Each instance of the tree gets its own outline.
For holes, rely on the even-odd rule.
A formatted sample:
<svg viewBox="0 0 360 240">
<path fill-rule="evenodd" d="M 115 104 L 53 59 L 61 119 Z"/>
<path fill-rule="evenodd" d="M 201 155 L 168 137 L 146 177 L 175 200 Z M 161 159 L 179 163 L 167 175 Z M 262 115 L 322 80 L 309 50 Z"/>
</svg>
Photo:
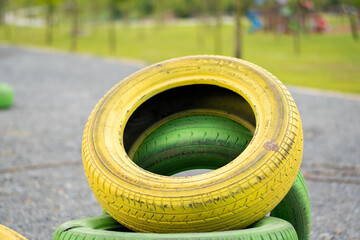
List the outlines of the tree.
<svg viewBox="0 0 360 240">
<path fill-rule="evenodd" d="M 235 40 L 234 38 L 235 43 L 234 52 L 234 56 L 237 58 L 242 58 L 242 43 L 243 39 L 242 34 L 242 29 L 241 20 L 242 12 L 243 12 L 241 0 L 234 0 L 234 6 L 235 14 L 234 12 L 235 31 Z"/>
<path fill-rule="evenodd" d="M 360 16 L 360 0 L 344 0 L 345 4 L 342 4 L 342 9 L 346 14 L 348 17 L 350 25 L 352 36 L 355 41 L 358 41 L 359 37 L 359 24 L 358 24 Z"/>
<path fill-rule="evenodd" d="M 359 11 L 360 7 L 360 0 L 343 0 L 340 2 L 344 2 L 342 3 L 350 5 L 358 9 Z"/>
<path fill-rule="evenodd" d="M 199 49 L 203 49 L 206 42 L 205 41 L 205 34 L 209 28 L 209 14 L 207 0 L 195 0 L 194 3 L 194 15 L 197 16 L 198 22 L 197 41 Z"/>
<path fill-rule="evenodd" d="M 5 21 L 4 18 L 4 14 L 6 6 L 6 0 L 0 0 L 0 25 L 3 25 Z"/>
<path fill-rule="evenodd" d="M 119 1 L 117 0 L 109 0 L 108 5 L 109 15 L 109 19 L 108 36 L 109 50 L 111 53 L 115 53 L 116 51 L 116 17 L 118 10 L 118 5 Z"/>
<path fill-rule="evenodd" d="M 302 18 L 307 17 L 303 13 L 305 10 L 301 4 L 301 0 L 290 0 L 288 3 L 291 8 L 292 9 L 293 9 L 292 13 L 288 17 L 288 26 L 290 30 L 293 37 L 293 48 L 294 54 L 299 55 L 301 52 L 301 31 L 304 30 L 305 24 L 303 23 L 307 22 Z"/>
<path fill-rule="evenodd" d="M 165 20 L 165 12 L 167 1 L 163 0 L 152 0 L 153 7 L 153 11 L 154 17 L 156 24 L 157 27 L 161 27 L 164 26 Z"/>
<path fill-rule="evenodd" d="M 70 51 L 75 52 L 76 52 L 77 48 L 77 37 L 79 33 L 79 0 L 70 0 L 69 3 L 69 8 L 71 16 L 72 21 L 70 35 Z"/>
<path fill-rule="evenodd" d="M 90 5 L 91 23 L 91 29 L 93 33 L 97 30 L 99 23 L 99 18 L 100 12 L 102 7 L 101 2 L 100 0 L 92 0 L 91 2 L 90 0 Z"/>
<path fill-rule="evenodd" d="M 34 4 L 41 5 L 45 7 L 45 19 L 46 27 L 45 36 L 45 40 L 47 45 L 51 45 L 53 41 L 53 28 L 55 20 L 55 13 L 56 9 L 58 6 L 63 0 L 34 0 Z"/>
<path fill-rule="evenodd" d="M 241 22 L 242 17 L 243 17 L 246 10 L 250 8 L 251 2 L 251 0 L 234 0 L 234 16 L 235 34 L 234 41 L 234 56 L 238 58 L 243 58 L 243 52 L 242 48 L 243 40 L 243 32 Z"/>
<path fill-rule="evenodd" d="M 60 0 L 45 0 L 46 2 L 46 42 L 49 45 L 51 45 L 53 41 L 53 31 L 54 19 L 54 15 L 55 9 Z"/>
<path fill-rule="evenodd" d="M 214 35 L 214 53 L 217 54 L 221 54 L 222 52 L 222 21 L 223 7 L 223 3 L 222 1 L 214 0 L 209 1 L 209 11 L 215 16 Z"/>
<path fill-rule="evenodd" d="M 215 40 L 214 44 L 215 54 L 221 54 L 222 52 L 222 16 L 223 12 L 222 10 L 221 1 L 216 0 L 214 1 L 215 5 L 215 16 L 216 20 L 215 33 Z"/>
</svg>

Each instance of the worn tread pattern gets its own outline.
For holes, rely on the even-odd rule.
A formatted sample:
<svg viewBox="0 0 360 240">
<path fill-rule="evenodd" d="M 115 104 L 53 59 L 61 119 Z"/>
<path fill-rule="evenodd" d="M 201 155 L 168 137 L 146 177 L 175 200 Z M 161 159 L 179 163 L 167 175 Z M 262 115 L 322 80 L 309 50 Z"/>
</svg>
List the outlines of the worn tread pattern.
<svg viewBox="0 0 360 240">
<path fill-rule="evenodd" d="M 159 174 L 169 176 L 182 171 L 194 169 L 216 169 L 225 165 L 241 154 L 251 140 L 252 134 L 249 130 L 233 120 L 217 116 L 203 115 L 191 115 L 189 116 L 181 117 L 165 123 L 160 126 L 155 126 L 154 131 L 148 134 L 140 143 L 133 157 L 133 161 L 139 166 L 148 171 Z"/>
<path fill-rule="evenodd" d="M 106 216 L 95 217 L 73 220 L 60 225 L 54 233 L 53 240 L 106 240 L 134 240 L 139 239 L 146 240 L 150 239 L 165 240 L 177 239 L 180 240 L 190 240 L 201 239 L 214 240 L 218 239 L 225 240 L 229 239 L 234 240 L 294 240 L 298 239 L 295 231 L 291 224 L 283 220 L 273 217 L 265 217 L 263 218 L 246 229 L 229 231 L 217 232 L 195 233 L 160 234 L 148 233 L 140 233 L 132 232 L 121 225 L 108 215 Z"/>
<path fill-rule="evenodd" d="M 288 194 L 285 197 L 278 205 L 275 209 L 271 211 L 271 216 L 277 217 L 285 220 L 291 223 L 294 227 L 297 233 L 300 240 L 309 240 L 310 236 L 311 228 L 311 216 L 310 203 L 307 189 L 304 178 L 300 171 L 299 171 L 296 179 Z"/>
<path fill-rule="evenodd" d="M 126 191 L 119 192 L 117 188 L 114 192 L 118 195 L 127 198 L 122 205 L 117 205 L 111 194 L 106 194 L 96 186 L 105 186 L 107 178 L 100 173 L 96 168 L 89 166 L 90 172 L 92 172 L 94 177 L 97 176 L 97 184 L 89 180 L 92 187 L 96 192 L 95 196 L 99 196 L 98 200 L 100 203 L 110 215 L 113 211 L 124 214 L 124 218 L 128 220 L 122 224 L 136 231 L 141 231 L 149 223 L 157 224 L 162 223 L 169 225 L 169 229 L 178 226 L 190 226 L 195 222 L 187 221 L 188 215 L 167 214 L 165 220 L 163 217 L 164 209 L 161 209 L 161 204 L 157 209 L 156 202 L 162 202 L 162 199 L 152 199 L 140 204 L 136 201 L 136 197 L 131 195 Z M 204 220 L 205 226 L 196 228 L 196 231 L 202 232 L 207 231 L 214 231 L 218 229 L 218 226 L 209 224 L 213 219 L 224 219 L 223 214 L 229 214 L 223 211 L 223 204 L 219 204 L 218 208 L 202 212 L 196 212 L 191 215 L 197 215 L 202 214 L 209 220 Z M 251 206 L 256 204 L 264 198 L 258 193 L 254 193 L 244 197 L 233 204 L 230 214 L 237 215 L 239 213 L 246 214 Z M 284 185 L 283 174 L 277 174 L 274 178 L 270 180 L 266 186 L 266 190 L 270 189 L 272 194 L 275 196 L 279 195 L 279 192 L 287 192 L 287 189 L 283 187 L 276 191 L 272 190 L 272 186 L 278 184 Z M 218 200 L 209 203 L 202 196 L 201 199 L 196 198 L 187 200 L 189 202 L 200 202 L 205 206 L 215 204 L 222 201 L 227 202 L 222 198 L 221 193 L 214 193 L 210 192 L 209 195 Z M 280 160 L 281 154 L 279 153 L 273 162 L 268 165 L 271 173 L 282 165 Z M 222 230 L 232 229 L 239 224 L 238 220 L 226 221 L 221 222 L 226 227 Z M 262 215 L 266 214 L 272 210 L 270 201 L 267 208 L 254 214 L 260 219 Z M 255 178 L 255 181 L 249 180 L 245 182 L 247 188 L 254 188 L 252 183 L 259 182 L 259 178 Z M 232 192 L 234 187 L 241 190 L 241 183 L 232 186 L 223 192 Z M 147 204 L 147 211 L 141 211 L 135 206 Z M 160 232 L 165 229 L 152 227 L 153 232 Z M 163 202 L 165 205 L 169 204 L 173 210 L 175 204 L 170 202 L 168 203 Z M 271 200 L 276 203 L 282 200 L 275 197 Z M 135 214 L 139 217 L 132 221 L 130 217 Z M 267 177 L 265 171 L 259 170 L 263 177 Z M 283 168 L 290 168 L 290 160 L 287 165 L 283 165 Z M 185 208 L 182 202 L 178 208 Z M 258 198 L 258 201 L 250 201 L 255 198 Z M 106 206 L 112 205 L 111 209 Z M 242 204 L 242 207 L 237 207 Z"/>
<path fill-rule="evenodd" d="M 144 202 L 138 203 L 135 196 L 129 194 L 129 190 L 123 189 L 117 189 L 113 190 L 115 196 L 119 196 L 126 199 L 121 205 L 116 203 L 116 198 L 109 193 L 97 187 L 107 185 L 107 177 L 102 174 L 97 168 L 92 165 L 83 165 L 92 174 L 93 178 L 88 179 L 92 189 L 95 191 L 95 195 L 100 203 L 110 215 L 114 212 L 120 213 L 127 221 L 122 223 L 134 230 L 140 231 L 147 227 L 147 223 L 159 224 L 162 219 L 162 223 L 168 224 L 170 229 L 176 226 L 190 226 L 194 223 L 186 220 L 186 216 L 174 214 L 167 214 L 166 218 L 160 219 L 164 216 L 161 208 L 157 206 L 156 202 L 162 202 L 175 210 L 175 208 L 184 208 L 184 206 L 168 202 L 163 202 L 160 198 L 156 199 L 145 198 Z M 245 196 L 234 203 L 231 207 L 231 211 L 224 213 L 226 214 L 230 213 L 235 215 L 240 212 L 244 214 L 248 213 L 247 209 L 259 202 L 250 202 L 256 197 L 264 199 L 260 194 L 256 192 Z M 203 214 L 209 220 L 204 220 L 205 226 L 202 228 L 197 226 L 196 230 L 201 231 L 210 231 L 219 229 L 217 225 L 209 225 L 210 221 L 216 219 L 223 219 L 223 208 L 224 204 L 219 204 L 218 208 L 200 213 L 192 213 L 195 214 Z M 283 191 L 286 195 L 287 190 L 283 185 L 285 182 L 283 174 L 278 174 L 266 184 L 265 192 L 270 189 L 271 195 L 276 196 Z M 210 192 L 210 199 L 219 199 L 216 201 L 208 202 L 209 196 L 200 196 L 200 198 L 186 199 L 189 202 L 201 202 L 202 206 L 212 205 L 225 200 L 221 198 L 221 193 L 217 192 L 214 193 Z M 241 191 L 246 188 L 254 188 L 251 182 L 259 182 L 258 178 L 248 179 L 243 183 L 239 183 L 226 189 L 224 192 L 236 192 Z M 279 156 L 268 163 L 268 168 L 272 172 L 279 169 L 290 168 L 289 164 L 279 168 L 282 164 Z M 272 210 L 271 205 L 275 205 L 282 200 L 275 197 L 271 200 L 276 204 L 269 203 L 267 208 L 263 210 L 264 214 L 254 214 L 252 215 L 260 219 L 262 215 L 266 214 Z M 240 221 L 236 219 L 231 221 L 225 222 L 225 226 L 224 230 L 229 229 L 233 229 L 233 226 L 239 225 Z M 152 226 L 152 230 L 156 232 L 164 231 L 164 229 Z M 275 191 L 271 188 L 277 184 L 281 184 L 282 187 Z M 139 209 L 139 205 L 146 205 L 147 212 Z M 267 177 L 264 170 L 259 170 L 260 176 Z M 135 221 L 130 217 L 136 214 Z M 121 222 L 121 218 L 116 219 Z M 183 230 L 180 227 L 180 232 Z"/>
<path fill-rule="evenodd" d="M 193 115 L 180 118 L 167 122 L 160 126 L 155 126 L 156 129 L 149 133 L 137 148 L 133 160 L 141 167 L 145 161 L 144 169 L 148 170 L 152 170 L 157 173 L 168 175 L 174 174 L 177 167 L 181 166 L 182 158 L 183 148 L 192 150 L 191 155 L 199 149 L 199 145 L 204 146 L 201 150 L 201 155 L 196 158 L 212 159 L 206 156 L 214 154 L 211 147 L 224 145 L 228 148 L 220 148 L 214 157 L 224 156 L 224 164 L 230 162 L 233 158 L 241 153 L 251 139 L 252 135 L 246 128 L 239 127 L 239 124 L 231 120 L 213 116 L 199 116 Z M 310 235 L 311 221 L 310 203 L 305 182 L 300 170 L 292 187 L 283 200 L 279 203 L 275 209 L 271 211 L 271 216 L 277 217 L 288 221 L 293 225 L 300 240 L 308 240 Z M 168 140 L 174 135 L 181 135 L 185 130 L 185 135 L 178 141 L 172 142 Z M 198 169 L 195 157 L 186 169 Z M 225 135 L 226 142 L 219 140 L 221 135 Z M 174 150 L 164 158 L 162 153 Z M 155 142 L 161 143 L 163 139 L 168 139 L 165 144 L 155 144 Z M 206 132 L 208 139 L 203 138 L 203 132 Z M 226 155 L 227 152 L 231 152 L 231 149 L 235 155 Z M 210 167 L 221 167 L 215 164 Z M 151 169 L 145 168 L 151 165 Z"/>
<path fill-rule="evenodd" d="M 84 131 L 82 152 L 85 172 L 91 187 L 97 199 L 107 212 L 117 220 L 131 229 L 139 231 L 161 232 L 169 230 L 176 232 L 211 231 L 226 230 L 244 227 L 260 219 L 274 208 L 286 194 L 294 181 L 301 162 L 302 152 L 302 131 L 300 117 L 294 102 L 285 87 L 272 75 L 268 74 L 271 86 L 282 89 L 280 94 L 284 99 L 283 107 L 289 113 L 286 117 L 286 125 L 281 126 L 284 137 L 276 140 L 276 148 L 265 162 L 254 167 L 251 175 L 243 176 L 243 178 L 235 183 L 229 184 L 220 189 L 213 190 L 199 195 L 194 187 L 194 194 L 182 197 L 171 197 L 164 192 L 160 194 L 144 194 L 118 184 L 112 175 L 117 173 L 109 173 L 98 159 L 97 153 L 94 153 L 93 136 L 94 120 L 103 112 L 99 110 L 116 87 L 112 89 L 99 103 L 90 116 Z M 221 62 L 215 57 L 202 57 L 205 60 L 199 60 L 199 65 L 211 69 L 223 69 L 219 64 L 236 69 L 236 60 L 227 58 Z M 266 74 L 267 72 L 244 61 L 262 74 Z M 162 185 L 151 184 L 151 188 L 158 192 Z M 129 87 L 131 80 L 127 81 L 117 87 Z M 131 179 L 130 181 L 135 185 L 137 180 Z M 143 73 L 153 68 L 148 68 L 139 73 Z M 158 63 L 154 68 L 163 66 Z M 153 175 L 154 181 L 159 177 Z M 146 183 L 144 179 L 141 183 Z M 266 93 L 265 89 L 262 93 Z"/>
</svg>

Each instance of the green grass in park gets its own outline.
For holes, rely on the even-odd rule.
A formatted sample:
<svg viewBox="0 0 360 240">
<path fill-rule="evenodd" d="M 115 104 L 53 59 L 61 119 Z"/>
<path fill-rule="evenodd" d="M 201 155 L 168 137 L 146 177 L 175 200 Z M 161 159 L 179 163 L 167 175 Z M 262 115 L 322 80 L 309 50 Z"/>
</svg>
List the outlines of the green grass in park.
<svg viewBox="0 0 360 240">
<path fill-rule="evenodd" d="M 278 35 L 260 32 L 255 34 L 249 34 L 245 33 L 243 41 L 244 59 L 261 66 L 271 72 L 286 84 L 347 92 L 360 94 L 360 42 L 354 42 L 349 34 L 339 34 L 305 35 L 301 37 L 301 54 L 294 54 L 293 47 L 293 38 L 288 35 Z M 140 28 L 117 26 L 117 46 L 116 53 L 111 53 L 108 44 L 108 29 L 104 27 L 85 26 L 79 36 L 77 52 L 101 56 L 105 56 L 136 59 L 151 63 L 175 57 L 198 54 L 214 54 L 214 33 L 212 27 L 182 26 L 165 26 L 161 28 Z M 22 27 L 11 27 L 1 26 L 0 31 L 0 42 L 16 45 L 44 47 L 68 51 L 70 47 L 69 29 L 64 26 L 57 26 L 54 30 L 54 40 L 51 46 L 45 46 L 45 29 Z M 233 55 L 233 26 L 223 26 L 221 55 Z"/>
</svg>

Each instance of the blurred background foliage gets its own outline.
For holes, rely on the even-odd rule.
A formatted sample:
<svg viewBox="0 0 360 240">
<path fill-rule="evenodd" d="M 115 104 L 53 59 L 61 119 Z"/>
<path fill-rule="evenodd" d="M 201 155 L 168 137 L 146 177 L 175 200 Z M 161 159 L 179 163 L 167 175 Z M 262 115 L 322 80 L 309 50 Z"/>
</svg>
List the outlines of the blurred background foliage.
<svg viewBox="0 0 360 240">
<path fill-rule="evenodd" d="M 16 0 L 0 0 L 0 43 L 21 46 L 32 46 L 110 57 L 133 59 L 151 63 L 175 57 L 198 54 L 217 54 L 238 57 L 255 63 L 267 69 L 284 82 L 288 84 L 356 93 L 360 94 L 360 45 L 359 36 L 360 0 L 186 0 Z"/>
</svg>

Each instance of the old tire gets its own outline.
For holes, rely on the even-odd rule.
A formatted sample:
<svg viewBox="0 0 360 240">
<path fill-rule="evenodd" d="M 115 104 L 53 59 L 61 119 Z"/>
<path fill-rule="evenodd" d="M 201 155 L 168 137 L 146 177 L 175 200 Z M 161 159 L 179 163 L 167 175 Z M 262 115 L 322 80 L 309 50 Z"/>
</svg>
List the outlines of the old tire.
<svg viewBox="0 0 360 240">
<path fill-rule="evenodd" d="M 53 240 L 70 240 L 74 239 L 79 240 L 84 240 L 88 239 L 97 240 L 134 240 L 139 239 L 143 240 L 154 239 L 160 240 L 181 239 L 185 240 L 204 239 L 210 240 L 215 239 L 228 239 L 251 240 L 257 239 L 280 240 L 294 240 L 298 239 L 295 231 L 291 224 L 283 220 L 272 217 L 265 217 L 252 225 L 246 229 L 229 231 L 217 232 L 195 233 L 177 233 L 173 234 L 159 233 L 141 233 L 131 232 L 108 215 L 106 216 L 94 217 L 69 221 L 58 227 L 53 236 Z"/>
<path fill-rule="evenodd" d="M 271 211 L 271 216 L 277 217 L 285 220 L 291 223 L 294 227 L 297 233 L 299 240 L 309 240 L 310 236 L 311 228 L 311 216 L 310 203 L 307 188 L 303 177 L 300 171 L 299 171 L 296 179 L 288 194 L 285 197 L 273 211 Z"/>
<path fill-rule="evenodd" d="M 27 240 L 27 239 L 13 230 L 5 226 L 0 224 L 0 239 L 13 240 Z"/>
<path fill-rule="evenodd" d="M 14 91 L 12 87 L 10 85 L 3 83 L 0 82 L 0 109 L 7 108 L 11 107 L 13 103 L 14 99 Z"/>
<path fill-rule="evenodd" d="M 134 150 L 130 150 L 129 155 L 137 165 L 146 170 L 155 173 L 163 175 L 170 176 L 183 171 L 195 169 L 216 169 L 226 165 L 241 154 L 251 140 L 253 135 L 249 130 L 236 121 L 221 116 L 211 115 L 199 112 L 188 112 L 184 114 L 176 114 L 155 125 L 140 138 L 133 146 Z"/>
<path fill-rule="evenodd" d="M 176 114 L 153 126 L 140 138 L 134 146 L 135 150 L 131 151 L 130 155 L 135 163 L 147 170 L 156 173 L 169 176 L 180 171 L 184 170 L 204 168 L 215 169 L 224 165 L 240 154 L 250 141 L 252 137 L 251 132 L 245 128 L 241 126 L 239 122 L 219 116 L 209 115 L 215 113 L 188 112 L 184 114 Z M 271 216 L 277 217 L 285 220 L 293 224 L 300 240 L 308 240 L 310 235 L 311 225 L 311 216 L 310 205 L 307 188 L 303 177 L 300 170 L 292 187 L 283 200 L 271 212 Z M 201 163 L 202 158 L 206 163 Z"/>
<path fill-rule="evenodd" d="M 104 209 L 115 219 L 132 230 L 147 232 L 201 232 L 227 230 L 243 228 L 262 218 L 276 206 L 291 188 L 301 163 L 302 153 L 302 128 L 299 113 L 291 96 L 284 86 L 272 75 L 258 66 L 238 59 L 214 56 L 193 56 L 166 61 L 146 68 L 132 75 L 115 86 L 102 98 L 92 112 L 86 125 L 83 136 L 82 153 L 84 167 L 87 178 L 95 196 Z M 225 90 L 243 98 L 254 114 L 256 129 L 252 140 L 242 154 L 226 165 L 209 173 L 184 178 L 163 176 L 146 171 L 135 164 L 129 157 L 126 150 L 131 143 L 125 131 L 137 109 L 159 95 L 169 97 L 165 93 L 173 90 L 186 89 L 182 93 L 191 92 L 194 98 L 203 91 L 186 91 L 196 88 L 215 88 L 220 92 Z M 242 109 L 232 101 L 209 102 L 205 97 L 202 101 L 193 101 L 194 105 L 199 104 L 209 108 L 222 106 L 234 114 L 243 114 Z M 161 102 L 168 109 L 176 109 L 169 100 Z M 177 96 L 176 101 L 186 101 L 185 97 Z"/>
</svg>

